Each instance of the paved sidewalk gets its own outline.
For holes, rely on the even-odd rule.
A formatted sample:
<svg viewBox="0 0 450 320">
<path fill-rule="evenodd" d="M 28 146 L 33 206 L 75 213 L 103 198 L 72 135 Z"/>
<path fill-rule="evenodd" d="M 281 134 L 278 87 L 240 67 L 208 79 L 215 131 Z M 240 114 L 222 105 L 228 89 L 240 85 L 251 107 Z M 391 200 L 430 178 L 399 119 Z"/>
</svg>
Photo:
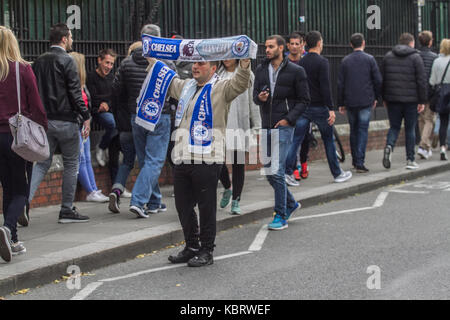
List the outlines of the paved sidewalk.
<svg viewBox="0 0 450 320">
<path fill-rule="evenodd" d="M 40 208 L 32 210 L 29 228 L 19 228 L 19 239 L 25 242 L 28 251 L 25 255 L 14 257 L 12 262 L 7 264 L 0 260 L 0 295 L 5 295 L 19 290 L 49 283 L 65 275 L 69 265 L 77 265 L 84 272 L 132 259 L 141 254 L 149 253 L 182 241 L 183 237 L 172 197 L 172 187 L 162 188 L 164 200 L 168 207 L 168 212 L 154 215 L 147 219 L 136 219 L 135 215 L 128 212 L 129 201 L 122 201 L 122 214 L 116 215 L 108 214 L 108 204 L 76 203 L 80 213 L 90 216 L 91 222 L 86 224 L 58 225 L 59 207 Z M 372 171 L 368 174 L 354 174 L 354 178 L 349 182 L 342 184 L 334 184 L 326 161 L 318 161 L 310 164 L 310 179 L 301 182 L 301 187 L 290 188 L 295 197 L 302 202 L 303 207 L 307 207 L 380 188 L 385 186 L 450 170 L 450 163 L 438 161 L 438 153 L 429 162 L 419 161 L 420 169 L 416 171 L 406 171 L 405 150 L 400 146 L 393 155 L 393 168 L 388 171 L 381 166 L 382 151 L 369 152 L 367 156 L 367 167 Z M 230 208 L 218 211 L 218 231 L 270 217 L 273 211 L 273 191 L 264 177 L 258 172 L 248 172 L 241 205 L 244 215 L 236 217 L 229 214 Z M 347 170 L 352 167 L 348 159 L 342 168 Z M 219 201 L 222 191 L 220 187 L 219 192 Z"/>
</svg>

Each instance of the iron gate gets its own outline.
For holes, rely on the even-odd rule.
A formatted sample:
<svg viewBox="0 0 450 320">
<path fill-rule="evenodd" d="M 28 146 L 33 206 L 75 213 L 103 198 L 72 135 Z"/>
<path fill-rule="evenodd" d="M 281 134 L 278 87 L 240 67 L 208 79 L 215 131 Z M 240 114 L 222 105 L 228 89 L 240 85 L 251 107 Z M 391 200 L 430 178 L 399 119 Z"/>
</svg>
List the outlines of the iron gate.
<svg viewBox="0 0 450 320">
<path fill-rule="evenodd" d="M 81 10 L 81 30 L 74 30 L 74 49 L 86 54 L 88 70 L 94 68 L 97 54 L 101 48 L 110 47 L 119 52 L 119 60 L 125 56 L 129 44 L 139 38 L 140 27 L 145 23 L 159 23 L 165 36 L 175 30 L 187 38 L 200 38 L 219 37 L 240 34 L 247 34 L 261 45 L 259 60 L 264 57 L 263 46 L 265 38 L 272 34 L 288 35 L 292 30 L 320 30 L 323 34 L 325 42 L 324 55 L 330 59 L 335 94 L 336 92 L 337 72 L 341 59 L 351 51 L 348 42 L 352 33 L 359 32 L 365 34 L 368 46 L 367 51 L 379 61 L 391 47 L 395 45 L 400 34 L 404 32 L 417 33 L 417 3 L 413 0 L 164 0 L 0 0 L 0 24 L 10 26 L 18 37 L 26 59 L 33 60 L 48 49 L 47 39 L 50 25 L 68 19 L 67 7 L 77 5 Z M 427 0 L 423 13 L 423 28 L 434 31 L 437 46 L 441 39 L 449 37 L 450 0 Z M 377 5 L 381 10 L 382 29 L 378 30 L 369 30 L 366 25 L 368 16 L 367 8 L 372 5 Z M 306 16 L 306 23 L 300 23 L 299 16 Z"/>
</svg>

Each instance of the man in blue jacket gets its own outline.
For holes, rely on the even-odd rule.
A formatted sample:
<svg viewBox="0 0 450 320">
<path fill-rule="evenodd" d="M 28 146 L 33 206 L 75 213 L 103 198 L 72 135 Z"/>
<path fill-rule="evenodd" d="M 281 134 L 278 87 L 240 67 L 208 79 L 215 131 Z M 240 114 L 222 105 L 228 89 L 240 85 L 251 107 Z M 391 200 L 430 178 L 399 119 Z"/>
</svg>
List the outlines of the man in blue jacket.
<svg viewBox="0 0 450 320">
<path fill-rule="evenodd" d="M 343 59 L 340 69 L 338 79 L 338 102 L 340 114 L 344 114 L 347 110 L 350 127 L 350 141 L 353 164 L 358 173 L 365 173 L 369 171 L 365 166 L 365 156 L 368 138 L 368 133 L 371 116 L 371 109 L 376 107 L 378 98 L 381 98 L 382 82 L 382 77 L 376 61 L 374 57 L 364 52 L 365 46 L 365 40 L 362 34 L 358 33 L 351 36 L 351 45 L 354 51 Z"/>
</svg>

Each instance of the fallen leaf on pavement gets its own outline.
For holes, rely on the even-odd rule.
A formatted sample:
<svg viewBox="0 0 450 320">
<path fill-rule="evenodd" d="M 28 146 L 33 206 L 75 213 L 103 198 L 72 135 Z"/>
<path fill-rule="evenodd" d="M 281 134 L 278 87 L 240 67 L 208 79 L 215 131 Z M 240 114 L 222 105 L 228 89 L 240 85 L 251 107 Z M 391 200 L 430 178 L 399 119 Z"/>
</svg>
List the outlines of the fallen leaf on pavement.
<svg viewBox="0 0 450 320">
<path fill-rule="evenodd" d="M 26 294 L 31 290 L 29 289 L 22 289 L 24 290 L 20 290 L 14 293 L 13 295 L 22 295 Z"/>
</svg>

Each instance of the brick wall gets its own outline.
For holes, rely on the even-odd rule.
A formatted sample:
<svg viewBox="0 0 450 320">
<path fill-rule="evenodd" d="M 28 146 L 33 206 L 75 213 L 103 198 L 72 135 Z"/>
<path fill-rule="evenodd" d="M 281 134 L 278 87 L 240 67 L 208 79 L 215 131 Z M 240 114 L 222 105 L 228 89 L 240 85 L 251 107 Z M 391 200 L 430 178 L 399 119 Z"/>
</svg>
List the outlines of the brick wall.
<svg viewBox="0 0 450 320">
<path fill-rule="evenodd" d="M 57 205 L 61 203 L 62 171 L 55 171 L 46 176 L 36 194 L 32 203 L 32 207 L 40 207 L 52 205 Z M 382 150 L 385 146 L 387 131 L 385 128 L 374 128 L 369 133 L 369 140 L 367 150 Z M 108 171 L 106 168 L 95 167 L 94 170 L 98 187 L 106 195 L 110 193 L 111 183 Z M 173 183 L 172 174 L 172 169 L 166 164 L 162 171 L 159 181 L 161 186 L 168 185 Z M 310 161 L 326 159 L 323 143 L 318 138 L 319 146 L 315 149 L 311 150 L 310 155 Z M 348 126 L 343 126 L 339 131 L 346 154 L 350 154 L 350 150 L 348 132 Z M 129 178 L 127 184 L 127 189 L 131 191 L 137 177 L 139 170 L 134 168 Z M 75 201 L 83 201 L 87 196 L 85 191 L 78 185 Z M 402 132 L 397 145 L 404 146 L 404 135 Z M 257 170 L 261 167 L 257 165 L 249 165 L 246 170 Z M 347 156 L 345 165 L 349 167 L 351 159 Z M 2 206 L 2 197 L 0 197 L 0 213 Z M 0 186 L 0 194 L 2 190 Z M 380 159 L 382 157 L 380 152 Z"/>
</svg>

